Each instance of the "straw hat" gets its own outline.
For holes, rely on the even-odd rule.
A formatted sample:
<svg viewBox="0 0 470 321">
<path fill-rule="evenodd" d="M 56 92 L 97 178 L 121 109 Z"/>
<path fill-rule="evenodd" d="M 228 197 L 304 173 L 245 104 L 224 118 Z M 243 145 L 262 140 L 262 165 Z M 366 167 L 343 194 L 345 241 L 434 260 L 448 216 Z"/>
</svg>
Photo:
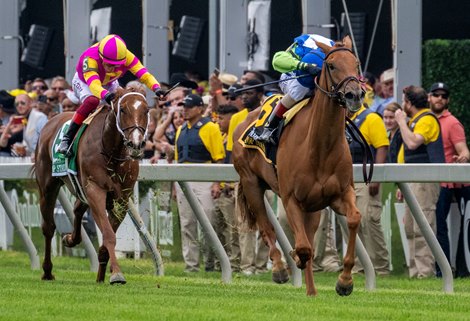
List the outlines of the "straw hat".
<svg viewBox="0 0 470 321">
<path fill-rule="evenodd" d="M 238 79 L 238 77 L 234 75 L 229 73 L 222 72 L 219 74 L 219 78 L 223 85 L 228 88 L 229 87 L 236 83 Z"/>
</svg>

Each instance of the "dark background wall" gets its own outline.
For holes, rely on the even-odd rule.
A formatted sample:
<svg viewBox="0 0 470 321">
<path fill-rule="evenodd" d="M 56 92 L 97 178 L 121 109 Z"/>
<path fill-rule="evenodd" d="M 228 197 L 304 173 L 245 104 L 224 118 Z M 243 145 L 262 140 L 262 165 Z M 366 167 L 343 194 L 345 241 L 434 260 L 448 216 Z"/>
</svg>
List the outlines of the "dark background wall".
<svg viewBox="0 0 470 321">
<path fill-rule="evenodd" d="M 63 0 L 27 0 L 27 5 L 20 18 L 20 34 L 26 38 L 31 24 L 37 24 L 51 27 L 54 31 L 43 69 L 34 68 L 20 63 L 20 82 L 37 77 L 49 78 L 58 75 L 64 75 L 63 7 Z M 436 38 L 451 39 L 463 39 L 470 38 L 470 20 L 467 15 L 470 10 L 470 1 L 447 0 L 444 5 L 434 0 L 423 0 L 423 41 Z M 93 5 L 93 9 L 112 6 L 111 32 L 121 35 L 125 40 L 130 50 L 134 52 L 138 57 L 142 59 L 142 6 L 140 0 L 99 0 Z M 187 15 L 199 17 L 205 21 L 202 35 L 199 45 L 195 62 L 191 63 L 174 56 L 170 56 L 170 73 L 188 70 L 195 70 L 207 78 L 208 60 L 208 1 L 179 0 L 171 1 L 170 16 L 177 27 L 183 15 Z M 271 56 L 275 51 L 285 49 L 300 32 L 302 27 L 301 16 L 301 0 L 286 1 L 282 0 L 272 0 L 271 17 Z M 373 47 L 368 70 L 378 75 L 393 64 L 393 54 L 391 46 L 391 15 L 390 0 L 385 0 L 382 9 Z M 367 52 L 379 1 L 375 0 L 347 0 L 349 12 L 366 12 L 366 40 L 365 47 Z M 331 6 L 332 18 L 340 22 L 343 9 L 341 0 L 331 0 Z M 123 82 L 130 80 L 133 75 L 128 75 Z M 338 36 L 333 34 L 333 38 Z"/>
</svg>

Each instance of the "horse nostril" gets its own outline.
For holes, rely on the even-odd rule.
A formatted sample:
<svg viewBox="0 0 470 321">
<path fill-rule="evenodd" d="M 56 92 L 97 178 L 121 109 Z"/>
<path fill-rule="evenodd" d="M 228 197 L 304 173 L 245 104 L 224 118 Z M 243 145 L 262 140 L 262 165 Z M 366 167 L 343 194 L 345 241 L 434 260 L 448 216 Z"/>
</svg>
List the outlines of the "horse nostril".
<svg viewBox="0 0 470 321">
<path fill-rule="evenodd" d="M 352 100 L 356 97 L 355 96 L 352 92 L 348 92 L 343 96 L 348 100 Z"/>
<path fill-rule="evenodd" d="M 140 149 L 142 149 L 145 145 L 145 141 L 142 141 L 140 144 Z"/>
</svg>

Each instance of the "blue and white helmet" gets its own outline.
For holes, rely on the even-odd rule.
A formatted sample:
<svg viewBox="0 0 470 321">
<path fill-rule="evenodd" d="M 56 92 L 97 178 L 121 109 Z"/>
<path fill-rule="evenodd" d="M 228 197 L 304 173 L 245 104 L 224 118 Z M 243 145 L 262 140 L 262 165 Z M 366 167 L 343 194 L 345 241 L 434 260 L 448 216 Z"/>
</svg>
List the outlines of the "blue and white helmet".
<svg viewBox="0 0 470 321">
<path fill-rule="evenodd" d="M 297 44 L 295 49 L 295 53 L 299 56 L 301 61 L 303 62 L 315 64 L 320 68 L 322 68 L 323 63 L 325 56 L 325 54 L 322 49 L 318 47 L 317 42 L 320 42 L 327 45 L 331 47 L 334 45 L 334 41 L 325 37 L 319 35 L 313 34 L 315 35 L 304 34 L 294 39 Z M 306 87 L 310 88 L 314 88 L 314 81 L 313 77 L 304 77 L 298 79 L 299 83 Z M 294 72 L 299 75 L 306 73 L 298 70 Z"/>
</svg>

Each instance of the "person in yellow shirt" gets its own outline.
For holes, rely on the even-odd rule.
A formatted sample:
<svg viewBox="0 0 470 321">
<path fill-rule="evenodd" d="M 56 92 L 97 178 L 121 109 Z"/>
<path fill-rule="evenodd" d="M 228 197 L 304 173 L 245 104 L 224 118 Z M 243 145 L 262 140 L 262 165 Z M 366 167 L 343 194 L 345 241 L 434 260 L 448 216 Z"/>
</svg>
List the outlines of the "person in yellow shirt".
<svg viewBox="0 0 470 321">
<path fill-rule="evenodd" d="M 204 103 L 200 96 L 193 94 L 189 94 L 177 106 L 183 106 L 183 115 L 185 122 L 177 129 L 175 140 L 175 160 L 179 163 L 224 163 L 225 154 L 222 135 L 218 125 L 214 123 L 207 117 L 203 117 L 204 109 Z M 199 260 L 200 254 L 198 234 L 198 223 L 196 217 L 178 184 L 176 184 L 176 191 L 178 208 L 180 220 L 183 256 L 185 263 L 185 272 L 199 272 Z M 220 194 L 220 186 L 218 182 L 213 183 L 209 182 L 189 182 L 188 184 L 201 204 L 212 226 L 216 229 L 216 217 L 214 213 L 214 200 L 215 196 Z M 206 271 L 214 271 L 214 254 L 208 243 L 204 241 L 203 250 Z"/>
<path fill-rule="evenodd" d="M 428 94 L 422 87 L 410 86 L 403 89 L 403 110 L 395 111 L 395 117 L 398 124 L 403 142 L 398 154 L 398 163 L 445 163 L 443 144 L 439 121 L 428 107 Z M 404 219 L 405 229 L 410 251 L 410 257 L 409 276 L 420 278 L 435 276 L 435 263 L 433 255 L 419 227 L 414 220 L 407 205 Z M 410 189 L 414 194 L 426 218 L 434 232 L 436 231 L 436 205 L 439 194 L 439 183 L 410 183 Z"/>
<path fill-rule="evenodd" d="M 385 243 L 384 232 L 381 225 L 381 218 L 382 208 L 380 183 L 373 182 L 368 185 L 364 183 L 355 183 L 356 203 L 359 210 L 362 216 L 360 228 L 358 233 L 370 257 L 375 270 L 378 275 L 388 275 L 390 272 L 389 253 Z M 349 115 L 364 137 L 367 143 L 371 148 L 373 152 L 375 164 L 386 163 L 389 144 L 385 125 L 380 115 L 363 106 L 355 113 Z M 363 157 L 361 147 L 354 139 L 350 145 L 351 156 L 354 164 L 363 164 Z M 357 272 L 362 270 L 362 266 L 357 259 L 353 270 Z"/>
</svg>

